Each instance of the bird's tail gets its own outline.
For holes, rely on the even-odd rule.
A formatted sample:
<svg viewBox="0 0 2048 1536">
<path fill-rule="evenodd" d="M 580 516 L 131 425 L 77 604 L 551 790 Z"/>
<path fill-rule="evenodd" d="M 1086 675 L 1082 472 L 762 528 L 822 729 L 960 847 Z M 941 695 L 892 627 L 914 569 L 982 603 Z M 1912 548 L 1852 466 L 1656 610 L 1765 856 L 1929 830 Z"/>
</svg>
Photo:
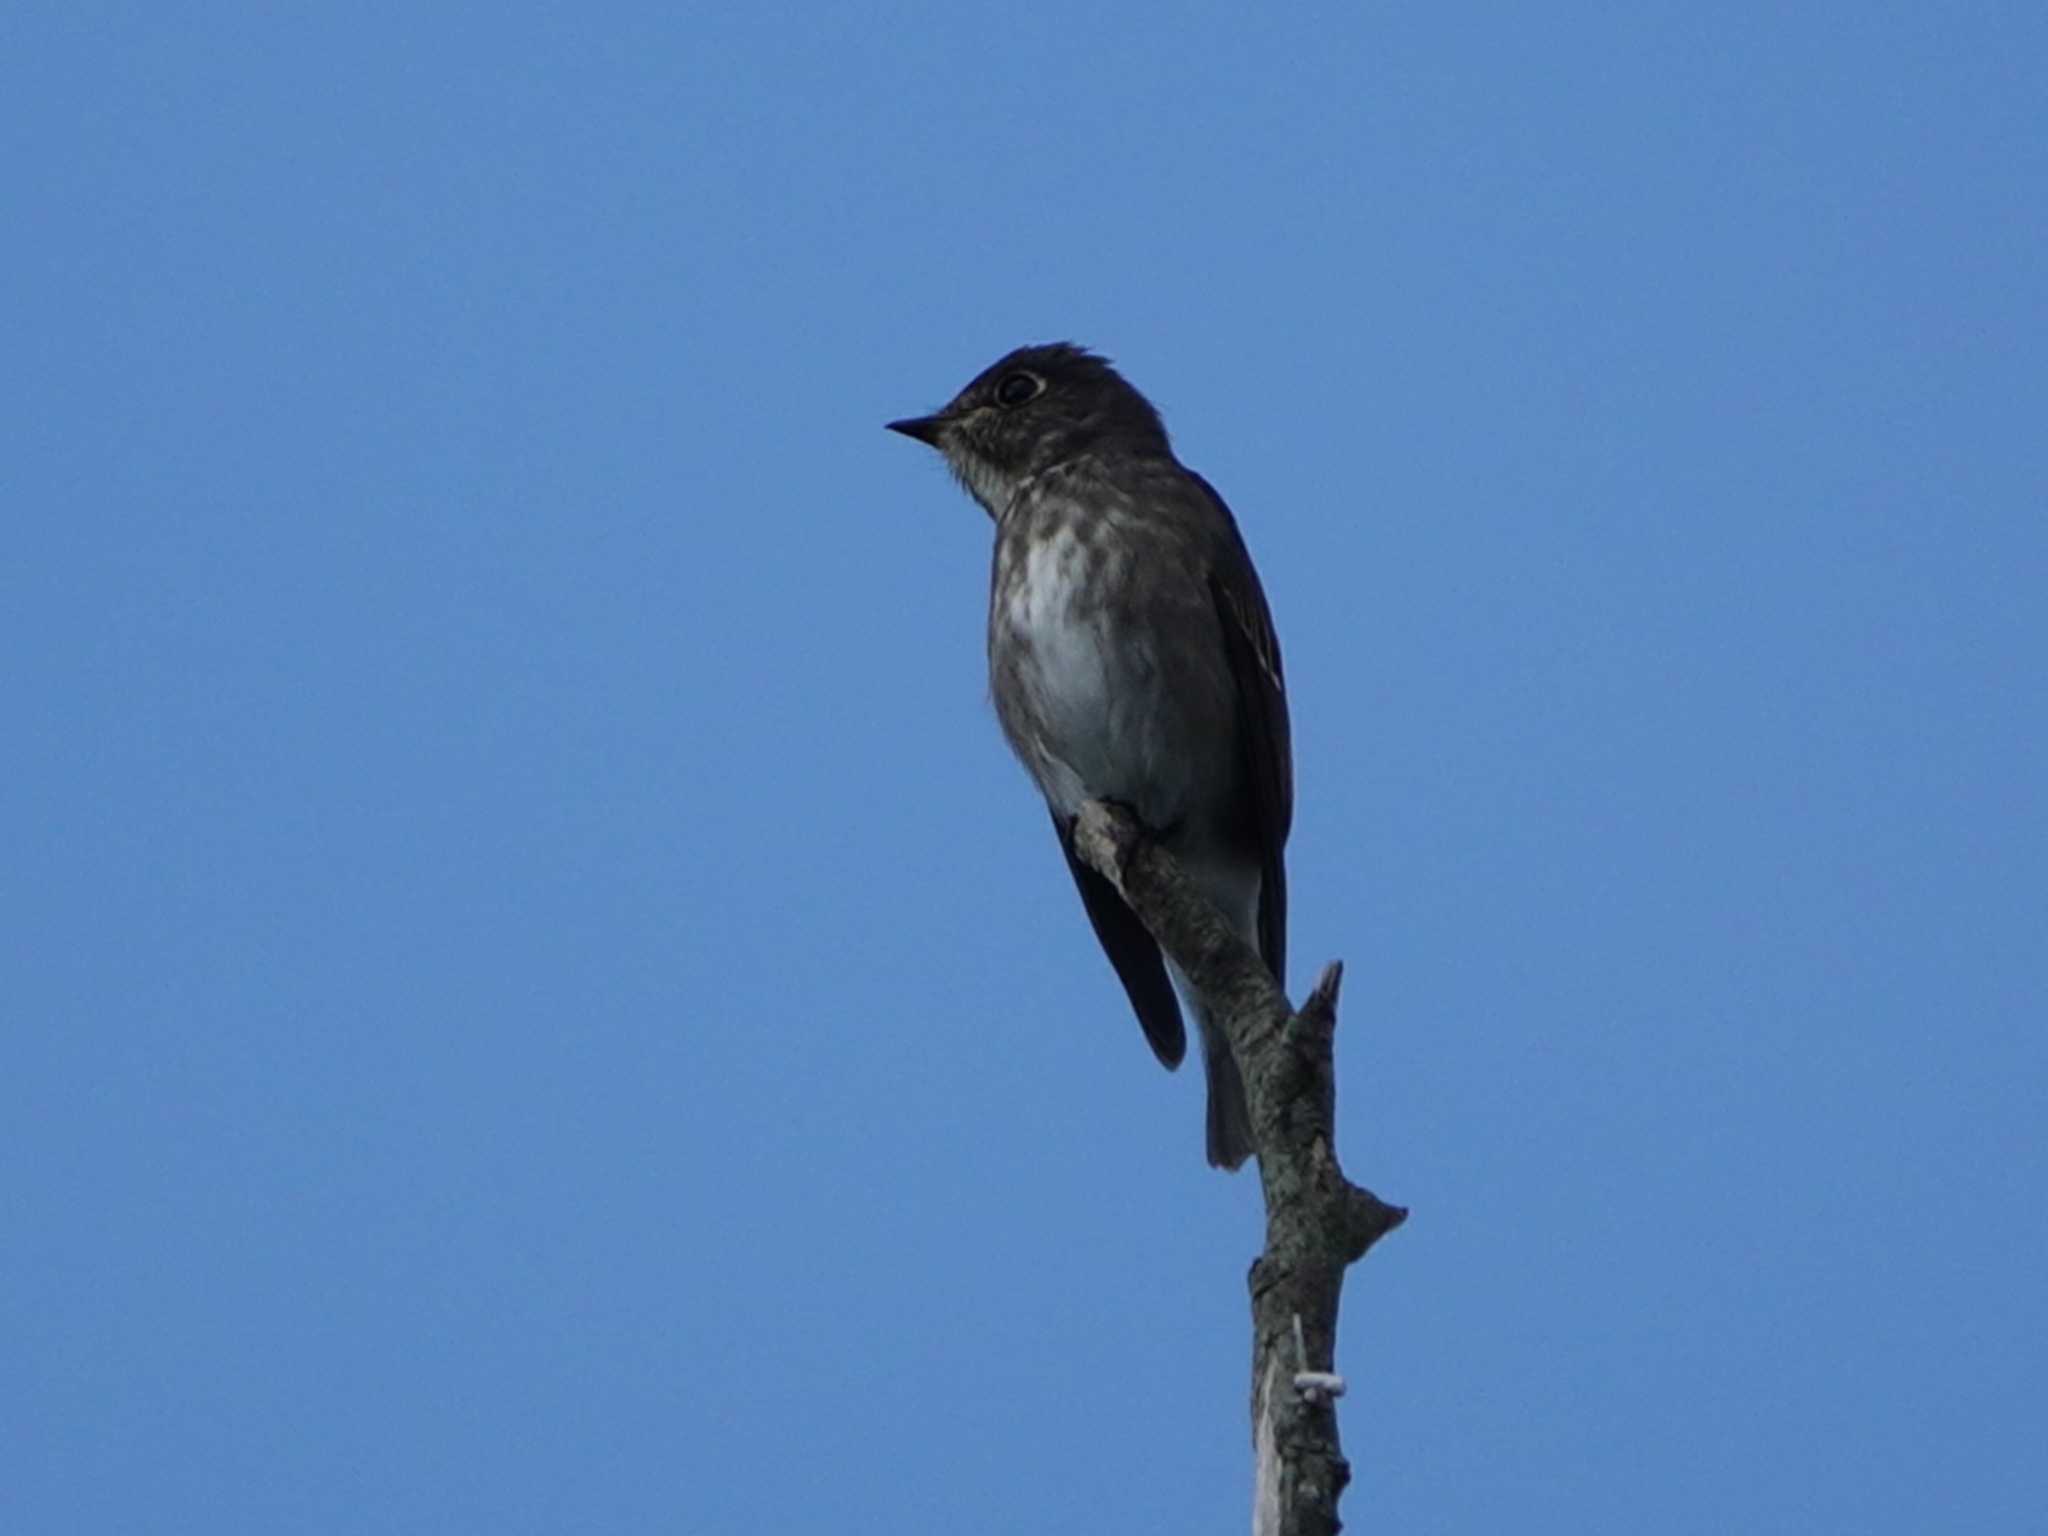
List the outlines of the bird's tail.
<svg viewBox="0 0 2048 1536">
<path fill-rule="evenodd" d="M 1206 1122 L 1207 1160 L 1211 1166 L 1231 1170 L 1238 1169 L 1255 1150 L 1244 1082 L 1225 1034 L 1202 1018 L 1200 1031 L 1203 1044 L 1208 1096 Z"/>
</svg>

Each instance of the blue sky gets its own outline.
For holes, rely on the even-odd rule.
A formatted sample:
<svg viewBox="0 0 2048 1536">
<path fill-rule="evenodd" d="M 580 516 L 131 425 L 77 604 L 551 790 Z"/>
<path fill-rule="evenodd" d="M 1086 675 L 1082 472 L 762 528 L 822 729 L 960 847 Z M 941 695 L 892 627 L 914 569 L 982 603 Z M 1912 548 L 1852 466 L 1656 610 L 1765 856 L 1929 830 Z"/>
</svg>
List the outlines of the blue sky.
<svg viewBox="0 0 2048 1536">
<path fill-rule="evenodd" d="M 1344 956 L 1340 1129 L 1353 1172 L 1416 1215 L 1351 1277 L 1340 1348 L 1355 1527 L 1444 1532 L 2020 1530 L 2046 1503 L 2047 745 L 2047 12 L 2014 5 L 977 8 L 17 5 L 0 24 L 7 157 L 0 426 L 10 537 L 0 585 L 10 792 L 1 800 L 0 1525 L 17 1532 L 1239 1531 L 1247 1517 L 1245 1268 L 1260 1238 L 1257 1186 L 1202 1165 L 1199 1077 L 1154 1066 L 987 710 L 979 644 L 990 530 L 928 452 L 884 433 L 1018 342 L 1073 337 L 1113 354 L 1236 508 L 1274 604 L 1294 695 L 1299 810 L 1292 849 L 1294 990 Z"/>
</svg>

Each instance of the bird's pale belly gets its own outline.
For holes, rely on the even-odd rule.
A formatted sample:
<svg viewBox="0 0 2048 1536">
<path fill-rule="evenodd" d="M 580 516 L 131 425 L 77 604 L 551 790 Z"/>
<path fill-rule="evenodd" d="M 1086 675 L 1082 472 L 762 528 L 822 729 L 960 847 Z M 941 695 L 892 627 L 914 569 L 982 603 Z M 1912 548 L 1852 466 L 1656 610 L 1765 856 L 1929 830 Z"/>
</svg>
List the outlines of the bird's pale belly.
<svg viewBox="0 0 2048 1536">
<path fill-rule="evenodd" d="M 1225 744 L 1209 740 L 1189 713 L 1186 668 L 1175 658 L 1161 655 L 1153 637 L 1118 627 L 1101 605 L 1083 600 L 1074 565 L 1057 546 L 1038 559 L 997 620 L 991 662 L 1011 669 L 1017 688 L 1006 709 L 999 689 L 998 704 L 1006 731 L 1056 813 L 1071 816 L 1085 799 L 1113 799 L 1129 805 L 1148 824 L 1163 829 L 1180 821 L 1197 787 L 1216 767 L 1205 759 Z"/>
</svg>

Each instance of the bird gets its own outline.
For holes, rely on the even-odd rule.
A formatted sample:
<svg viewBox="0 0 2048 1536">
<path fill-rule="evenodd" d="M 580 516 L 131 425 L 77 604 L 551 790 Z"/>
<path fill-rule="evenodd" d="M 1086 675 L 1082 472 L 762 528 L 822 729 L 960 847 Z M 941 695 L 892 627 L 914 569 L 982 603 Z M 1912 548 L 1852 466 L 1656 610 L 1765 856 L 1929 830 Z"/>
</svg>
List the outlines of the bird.
<svg viewBox="0 0 2048 1536">
<path fill-rule="evenodd" d="M 1091 799 L 1129 808 L 1284 987 L 1287 901 L 1284 853 L 1293 813 L 1291 731 L 1281 655 L 1265 593 L 1232 512 L 1207 480 L 1178 461 L 1158 411 L 1105 357 L 1068 341 L 1019 347 L 982 371 L 939 411 L 885 425 L 936 450 L 995 526 L 987 631 L 991 697 L 1003 734 L 1042 794 L 1084 908 L 1158 1061 L 1171 1070 L 1183 1061 L 1187 1040 L 1176 992 L 1196 1017 L 1207 1081 L 1206 1156 L 1211 1166 L 1234 1170 L 1256 1151 L 1241 1070 L 1216 1016 L 1107 880 L 1075 855 L 1070 840 L 1075 815 Z"/>
</svg>

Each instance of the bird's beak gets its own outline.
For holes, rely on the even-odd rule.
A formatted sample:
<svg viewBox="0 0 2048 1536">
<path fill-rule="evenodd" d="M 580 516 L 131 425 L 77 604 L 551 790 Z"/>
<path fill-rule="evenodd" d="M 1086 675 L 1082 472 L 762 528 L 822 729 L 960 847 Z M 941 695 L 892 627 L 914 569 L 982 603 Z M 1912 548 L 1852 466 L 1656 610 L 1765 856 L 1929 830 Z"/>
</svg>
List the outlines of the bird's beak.
<svg viewBox="0 0 2048 1536">
<path fill-rule="evenodd" d="M 915 439 L 934 447 L 939 447 L 941 433 L 951 419 L 942 413 L 929 416 L 903 419 L 886 423 L 887 429 Z"/>
</svg>

